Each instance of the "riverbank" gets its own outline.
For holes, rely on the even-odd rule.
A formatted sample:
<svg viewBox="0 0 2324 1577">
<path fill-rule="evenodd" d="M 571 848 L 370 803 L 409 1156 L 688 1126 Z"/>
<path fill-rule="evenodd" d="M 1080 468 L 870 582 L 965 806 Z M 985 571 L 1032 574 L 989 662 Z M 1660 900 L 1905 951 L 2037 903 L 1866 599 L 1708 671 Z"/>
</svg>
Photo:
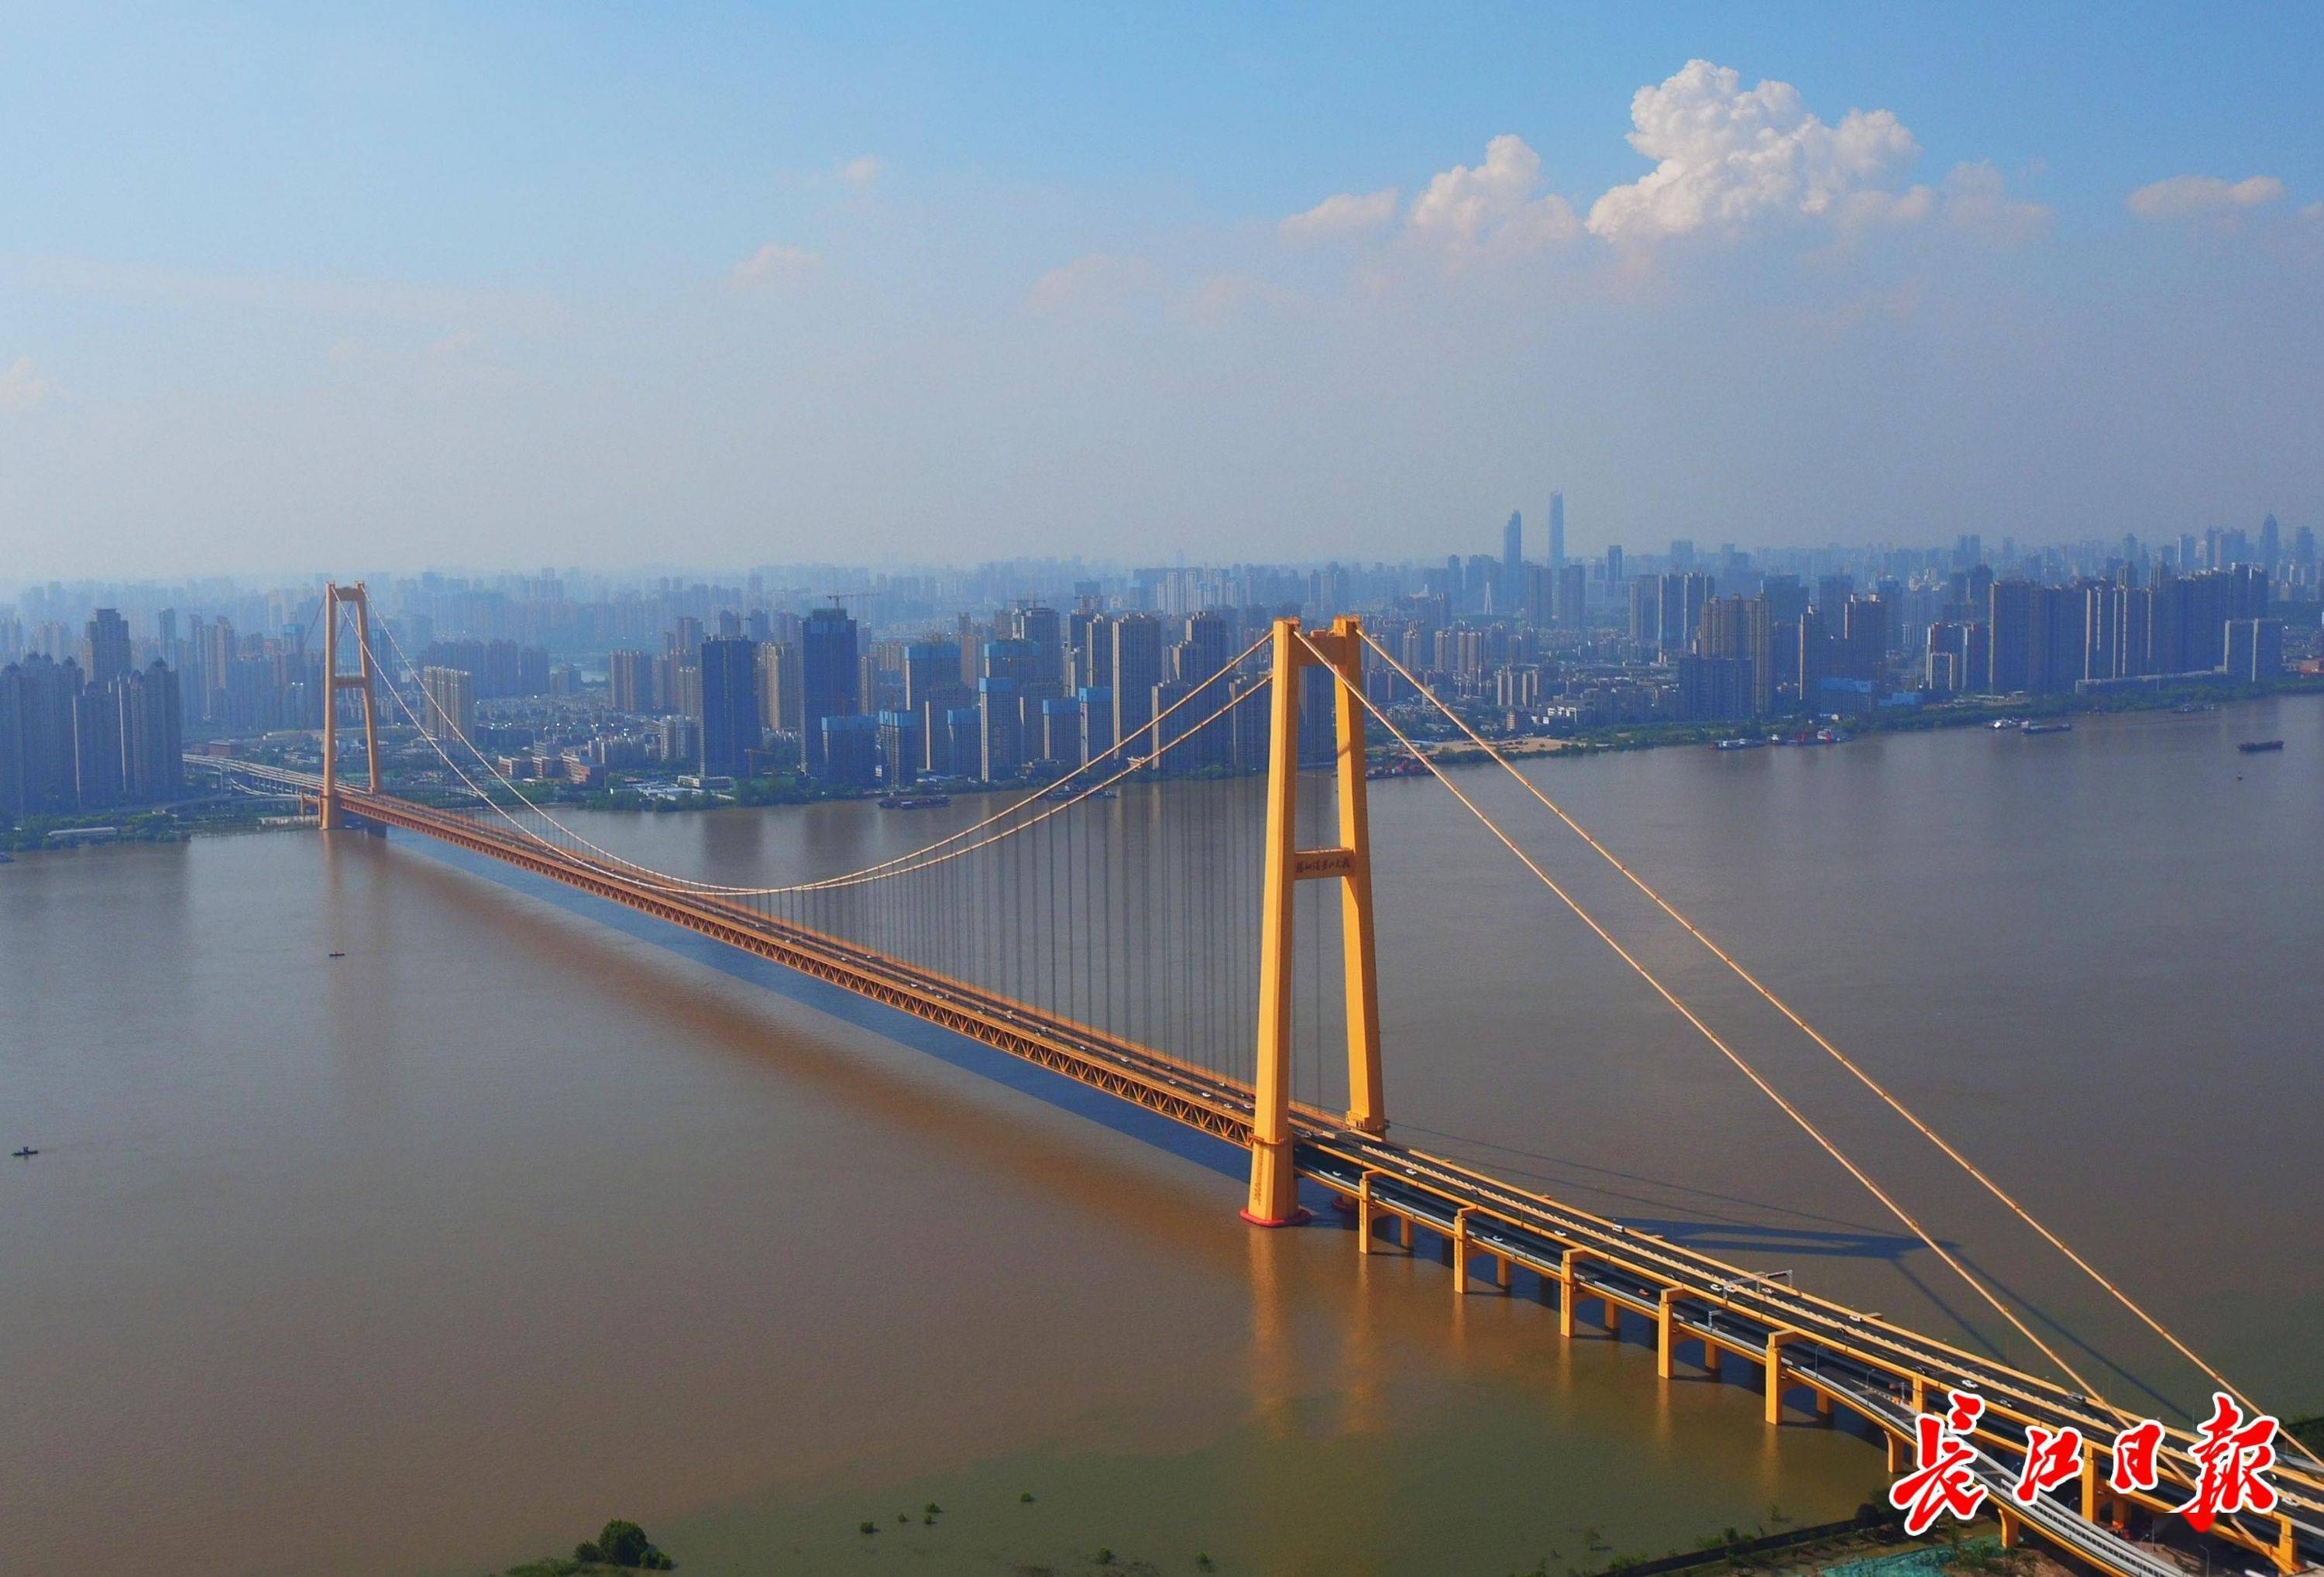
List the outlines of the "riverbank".
<svg viewBox="0 0 2324 1577">
<path fill-rule="evenodd" d="M 1510 1577 L 1692 1577 L 1748 1572 L 1763 1577 L 1926 1577 L 1950 1572 L 1968 1577 L 2072 1577 L 2073 1569 L 2034 1543 L 2006 1549 L 1992 1517 L 1942 1527 L 1919 1539 L 1905 1536 L 1895 1511 L 1869 1500 L 1848 1519 L 1803 1526 L 1725 1527 L 1660 1556 L 1614 1554 L 1598 1526 L 1574 1527 L 1568 1542 L 1578 1546 L 1572 1556 L 1551 1548 L 1526 1569 L 1508 1571 Z M 1213 1554 L 1191 1525 L 1173 1550 L 1146 1549 L 1128 1541 L 1059 1550 L 1031 1531 L 1042 1498 L 1028 1489 L 1013 1497 L 1020 1543 L 1012 1548 L 988 1544 L 979 1533 L 946 1538 L 954 1523 L 978 1523 L 972 1508 L 964 1517 L 935 1500 L 884 1517 L 862 1518 L 853 1527 L 850 1564 L 906 1564 L 1027 1577 L 1154 1577 L 1173 1571 L 1213 1573 L 1265 1570 L 1250 1552 Z M 638 1532 L 635 1542 L 652 1554 L 644 1560 L 601 1558 L 613 1549 L 604 1539 L 580 1546 L 572 1557 L 546 1556 L 504 1569 L 493 1577 L 592 1577 L 641 1568 L 686 1569 L 687 1550 L 666 1556 Z M 733 1551 L 704 1551 L 700 1562 L 721 1567 Z M 785 1552 L 797 1558 L 807 1550 L 791 1543 Z M 1769 1507 L 1769 1517 L 1782 1522 L 1780 1508 Z"/>
<path fill-rule="evenodd" d="M 2049 720 L 2083 715 L 2169 711 L 2186 706 L 2227 706 L 2277 696 L 2324 694 L 2324 677 L 2301 677 L 2267 684 L 2229 687 L 2205 686 L 2082 696 L 1991 697 L 1846 719 L 1840 726 L 1852 735 L 1987 726 L 2003 718 Z M 1590 731 L 1566 737 L 1519 736 L 1489 740 L 1503 756 L 1542 755 L 1571 760 L 1609 752 L 1626 752 L 1688 745 L 1706 746 L 1734 738 L 1761 740 L 1794 734 L 1815 724 L 1804 717 L 1631 724 Z M 1490 756 L 1471 743 L 1455 741 L 1420 742 L 1434 762 L 1447 766 L 1487 763 Z"/>
</svg>

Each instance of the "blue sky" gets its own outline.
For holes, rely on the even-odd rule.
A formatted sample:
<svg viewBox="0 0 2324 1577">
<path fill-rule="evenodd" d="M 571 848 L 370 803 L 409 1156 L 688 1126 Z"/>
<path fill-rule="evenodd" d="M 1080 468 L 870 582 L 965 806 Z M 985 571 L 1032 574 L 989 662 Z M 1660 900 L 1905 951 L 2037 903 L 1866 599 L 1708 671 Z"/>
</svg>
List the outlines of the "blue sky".
<svg viewBox="0 0 2324 1577">
<path fill-rule="evenodd" d="M 2324 137 L 2313 80 L 2324 10 L 2105 6 L 1221 7 L 182 7 L 13 5 L 0 115 L 0 554 L 39 574 L 337 563 L 744 562 L 816 556 L 949 559 L 1079 547 L 1109 556 L 1383 557 L 1447 550 L 1564 486 L 1576 541 L 1933 540 L 1971 528 L 2032 538 L 2172 531 L 2263 512 L 2324 526 L 2318 430 Z"/>
</svg>

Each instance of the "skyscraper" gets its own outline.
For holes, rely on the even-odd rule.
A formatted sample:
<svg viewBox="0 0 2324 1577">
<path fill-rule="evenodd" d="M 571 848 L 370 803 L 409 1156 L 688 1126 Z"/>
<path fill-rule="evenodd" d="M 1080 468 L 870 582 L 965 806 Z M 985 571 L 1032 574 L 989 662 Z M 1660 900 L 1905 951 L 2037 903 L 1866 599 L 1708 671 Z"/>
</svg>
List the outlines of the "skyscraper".
<svg viewBox="0 0 2324 1577">
<path fill-rule="evenodd" d="M 1629 589 L 1629 637 L 1639 645 L 1659 649 L 1661 642 L 1661 578 L 1654 576 L 1640 576 L 1632 581 Z"/>
<path fill-rule="evenodd" d="M 1163 651 L 1161 625 L 1152 614 L 1129 613 L 1113 621 L 1112 684 L 1114 712 L 1113 737 L 1128 756 L 1150 755 L 1154 746 L 1148 733 L 1153 716 L 1153 692 L 1163 680 Z"/>
<path fill-rule="evenodd" d="M 77 798 L 83 810 L 103 809 L 119 803 L 123 794 L 123 756 L 118 701 L 109 688 L 86 687 L 73 698 L 73 751 Z"/>
<path fill-rule="evenodd" d="M 422 669 L 423 729 L 430 737 L 447 743 L 458 738 L 473 738 L 475 731 L 475 687 L 473 676 L 465 670 L 442 667 L 428 667 Z"/>
<path fill-rule="evenodd" d="M 751 775 L 749 754 L 760 744 L 762 715 L 758 688 L 757 643 L 738 634 L 706 638 L 701 645 L 699 660 L 702 698 L 702 770 L 706 774 L 739 777 Z"/>
<path fill-rule="evenodd" d="M 1709 599 L 1704 604 L 1693 650 L 1698 655 L 1738 665 L 1734 678 L 1743 711 L 1760 715 L 1772 712 L 1775 669 L 1772 625 L 1768 603 L 1765 597 L 1746 599 L 1738 594 Z"/>
<path fill-rule="evenodd" d="M 1027 682 L 1044 682 L 1060 687 L 1060 694 L 1065 678 L 1065 656 L 1063 622 L 1056 610 L 1044 605 L 1031 605 L 1014 609 L 1011 623 L 1015 639 L 1032 644 L 1036 659 L 1026 676 Z"/>
<path fill-rule="evenodd" d="M 763 725 L 775 732 L 797 735 L 803 730 L 804 702 L 801 653 L 797 644 L 769 640 L 759 646 L 757 652 L 759 697 Z"/>
<path fill-rule="evenodd" d="M 94 687 L 104 688 L 131 671 L 131 641 L 127 624 L 116 610 L 99 607 L 88 622 L 82 649 L 82 664 L 86 683 Z"/>
<path fill-rule="evenodd" d="M 1699 626 L 1703 604 L 1714 591 L 1712 577 L 1701 572 L 1666 574 L 1661 577 L 1660 589 L 1661 604 L 1658 627 L 1661 650 L 1665 654 L 1674 653 L 1688 646 Z"/>
<path fill-rule="evenodd" d="M 123 784 L 124 798 L 142 803 L 176 798 L 183 792 L 182 724 L 178 676 L 158 659 L 145 669 L 126 673 L 115 685 L 123 755 Z"/>
<path fill-rule="evenodd" d="M 988 781 L 1000 781 L 1018 777 L 1024 762 L 1023 716 L 1018 681 L 1007 677 L 986 677 L 978 681 L 979 742 L 977 775 Z"/>
<path fill-rule="evenodd" d="M 1501 566 L 1504 586 L 1513 587 L 1517 585 L 1523 560 L 1523 528 L 1521 512 L 1513 511 L 1505 524 L 1502 535 Z"/>
<path fill-rule="evenodd" d="M 32 655 L 0 671 L 0 813 L 18 816 L 72 810 L 78 794 L 74 745 L 74 699 L 82 687 L 77 662 L 58 662 L 44 655 Z"/>
<path fill-rule="evenodd" d="M 801 630 L 803 729 L 807 768 L 811 776 L 825 776 L 825 718 L 853 716 L 861 711 L 857 622 L 836 605 L 812 611 Z M 871 750 L 876 755 L 876 737 Z"/>
<path fill-rule="evenodd" d="M 1579 632 L 1587 627 L 1588 566 L 1578 563 L 1559 566 L 1551 572 L 1554 578 L 1554 613 L 1556 625 L 1570 632 Z"/>
<path fill-rule="evenodd" d="M 1993 692 L 2005 695 L 2027 689 L 2032 668 L 2035 586 L 2032 582 L 2014 578 L 1994 581 L 1990 586 L 1987 624 L 1990 642 L 1989 680 Z"/>
<path fill-rule="evenodd" d="M 1566 561 L 1563 494 L 1561 491 L 1554 491 L 1550 496 L 1548 531 L 1548 562 L 1554 569 L 1563 567 Z"/>
<path fill-rule="evenodd" d="M 641 713 L 649 710 L 652 696 L 652 659 L 647 652 L 637 650 L 614 650 L 608 657 L 609 705 L 614 712 L 629 714 Z"/>
</svg>

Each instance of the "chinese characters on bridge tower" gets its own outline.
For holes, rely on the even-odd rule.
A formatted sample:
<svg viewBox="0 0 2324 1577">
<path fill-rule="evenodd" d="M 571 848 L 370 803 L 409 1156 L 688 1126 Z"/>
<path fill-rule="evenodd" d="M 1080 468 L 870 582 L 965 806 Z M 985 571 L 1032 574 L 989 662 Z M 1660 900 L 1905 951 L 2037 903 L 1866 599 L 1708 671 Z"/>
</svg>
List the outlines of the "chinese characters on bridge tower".
<svg viewBox="0 0 2324 1577">
<path fill-rule="evenodd" d="M 2215 1392 L 2213 1411 L 2186 1453 L 2197 1468 L 2193 1496 L 2177 1509 L 2198 1532 L 2207 1532 L 2219 1516 L 2274 1510 L 2279 1497 L 2264 1475 L 2274 1462 L 2278 1419 L 2265 1415 L 2246 1416 L 2232 1397 Z M 1889 1503 L 1905 1514 L 1904 1530 L 1917 1537 L 1945 1515 L 1967 1521 L 1989 1496 L 1976 1468 L 1982 1456 L 1974 1438 L 1987 1404 L 1973 1392 L 1954 1391 L 1946 1413 L 1916 1415 L 1914 1466 L 1890 1487 Z M 2077 1480 L 2093 1449 L 2078 1428 L 2026 1425 L 2024 1463 L 2007 1493 L 2018 1505 L 2031 1507 L 2043 1494 Z M 2158 1421 L 2145 1419 L 2117 1433 L 2111 1443 L 2108 1486 L 2116 1492 L 2153 1492 L 2161 1483 L 2160 1452 L 2164 1430 Z"/>
</svg>

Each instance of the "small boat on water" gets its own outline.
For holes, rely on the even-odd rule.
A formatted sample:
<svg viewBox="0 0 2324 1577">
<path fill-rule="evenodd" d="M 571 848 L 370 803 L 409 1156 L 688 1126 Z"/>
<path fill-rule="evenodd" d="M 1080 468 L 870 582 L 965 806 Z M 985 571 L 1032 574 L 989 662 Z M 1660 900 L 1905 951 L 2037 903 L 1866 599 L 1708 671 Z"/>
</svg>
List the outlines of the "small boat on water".
<svg viewBox="0 0 2324 1577">
<path fill-rule="evenodd" d="M 951 803 L 949 796 L 941 794 L 916 795 L 891 795 L 881 798 L 877 802 L 881 808 L 893 810 L 911 810 L 945 807 Z"/>
<path fill-rule="evenodd" d="M 1995 731 L 2003 731 L 2022 729 L 2024 725 L 2024 720 L 2016 718 L 2004 717 L 1993 721 L 1988 726 Z"/>
<path fill-rule="evenodd" d="M 2264 741 L 2244 742 L 2237 744 L 2236 749 L 2242 753 L 2258 753 L 2283 751 L 2285 742 L 2280 739 Z"/>
<path fill-rule="evenodd" d="M 2059 721 L 2041 722 L 2028 721 L 2024 724 L 2022 732 L 2029 735 L 2055 733 L 2071 731 L 2072 725 L 2070 722 Z"/>
<path fill-rule="evenodd" d="M 1715 742 L 1714 748 L 1720 751 L 1737 751 L 1763 748 L 1766 742 L 1764 739 L 1743 737 L 1736 737 Z"/>
</svg>

